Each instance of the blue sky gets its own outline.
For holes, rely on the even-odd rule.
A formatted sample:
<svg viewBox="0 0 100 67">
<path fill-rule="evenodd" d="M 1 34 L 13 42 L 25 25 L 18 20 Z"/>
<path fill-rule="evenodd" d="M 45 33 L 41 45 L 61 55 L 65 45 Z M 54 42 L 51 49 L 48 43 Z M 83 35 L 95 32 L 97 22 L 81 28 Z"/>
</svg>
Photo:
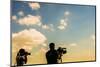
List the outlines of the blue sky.
<svg viewBox="0 0 100 67">
<path fill-rule="evenodd" d="M 13 2 L 12 5 L 12 15 L 16 15 L 19 19 L 20 17 L 19 15 L 18 17 L 18 12 L 21 11 L 25 12 L 24 13 L 24 15 L 29 15 L 27 14 L 36 15 L 40 15 L 42 18 L 41 22 L 44 24 L 53 24 L 55 29 L 55 31 L 53 32 L 43 31 L 45 30 L 39 29 L 42 33 L 43 33 L 48 37 L 48 41 L 50 37 L 50 41 L 53 42 L 61 40 L 62 41 L 75 41 L 80 40 L 80 39 L 88 36 L 95 33 L 95 7 L 93 6 L 86 6 L 76 5 L 58 4 L 43 3 L 39 3 L 41 8 L 37 10 L 33 10 L 28 6 L 27 2 Z M 60 20 L 64 18 L 64 12 L 66 12 L 66 11 L 70 12 L 70 15 L 66 17 L 68 20 L 68 27 L 64 30 L 63 31 L 59 30 L 56 28 L 60 21 Z M 12 23 L 12 32 L 17 32 L 26 28 L 36 28 L 38 29 L 37 27 L 34 27 L 35 25 L 29 27 L 22 25 L 14 23 Z M 16 22 L 14 21 L 13 21 L 11 22 Z"/>
<path fill-rule="evenodd" d="M 68 48 L 68 54 L 64 55 L 63 59 L 65 63 L 66 62 L 81 61 L 95 60 L 95 23 L 96 25 L 95 18 L 95 6 L 83 5 L 62 4 L 46 3 L 38 2 L 40 3 L 34 2 L 16 1 L 12 1 L 11 10 L 12 8 L 11 17 L 12 15 L 11 21 L 12 19 L 11 25 L 12 39 L 12 43 L 13 47 L 12 50 L 13 54 L 12 58 L 14 64 L 15 59 L 15 55 L 18 51 L 20 48 L 24 48 L 28 50 L 30 52 L 31 50 L 32 54 L 31 57 L 28 59 L 32 59 L 34 60 L 29 60 L 28 64 L 42 64 L 46 63 L 45 59 L 43 58 L 45 54 L 45 53 L 48 49 L 47 50 L 49 42 L 54 42 L 56 45 L 56 47 L 60 47 L 59 46 L 63 47 Z M 41 53 L 45 52 L 44 53 L 44 54 Z M 39 59 L 38 61 L 36 60 Z M 82 53 L 84 54 L 81 54 Z"/>
</svg>

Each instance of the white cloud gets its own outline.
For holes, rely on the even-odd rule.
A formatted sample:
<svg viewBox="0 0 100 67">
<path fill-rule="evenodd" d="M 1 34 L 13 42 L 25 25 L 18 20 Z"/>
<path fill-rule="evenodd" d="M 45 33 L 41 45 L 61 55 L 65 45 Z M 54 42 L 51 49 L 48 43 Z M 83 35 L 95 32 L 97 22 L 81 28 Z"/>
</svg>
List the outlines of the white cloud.
<svg viewBox="0 0 100 67">
<path fill-rule="evenodd" d="M 66 16 L 67 16 L 71 13 L 68 11 L 67 11 L 63 14 Z"/>
<path fill-rule="evenodd" d="M 45 24 L 43 26 L 42 24 L 42 29 L 44 29 L 50 31 L 54 31 L 53 26 L 53 24 L 50 24 L 50 26 Z"/>
<path fill-rule="evenodd" d="M 65 20 L 62 19 L 60 23 L 61 25 L 66 26 L 67 26 L 67 22 L 66 24 Z"/>
<path fill-rule="evenodd" d="M 16 49 L 24 48 L 28 50 L 30 50 L 34 47 L 36 47 L 40 45 L 44 46 L 44 44 L 46 41 L 47 40 L 45 36 L 40 32 L 35 29 L 26 29 L 17 33 L 13 33 L 12 36 L 12 42 L 13 46 L 15 46 L 20 47 Z M 46 45 L 46 44 L 45 43 L 45 45 Z"/>
<path fill-rule="evenodd" d="M 28 3 L 29 7 L 33 10 L 38 10 L 40 8 L 40 4 L 38 3 Z"/>
<path fill-rule="evenodd" d="M 24 16 L 24 12 L 23 11 L 19 11 L 18 14 L 20 16 Z"/>
<path fill-rule="evenodd" d="M 43 24 L 40 22 L 36 24 L 39 26 L 41 26 Z"/>
<path fill-rule="evenodd" d="M 64 19 L 61 19 L 60 22 L 60 26 L 59 24 L 58 29 L 62 30 L 66 29 L 67 25 L 68 27 L 67 21 L 66 23 Z"/>
<path fill-rule="evenodd" d="M 46 47 L 48 45 L 45 43 L 43 43 L 42 46 Z"/>
<path fill-rule="evenodd" d="M 15 14 L 13 17 L 12 15 L 12 20 L 17 20 L 17 16 Z"/>
<path fill-rule="evenodd" d="M 41 17 L 39 16 L 28 15 L 24 17 L 19 19 L 18 22 L 19 24 L 24 25 L 28 25 L 26 26 L 31 25 L 42 23 L 41 22 Z"/>
<path fill-rule="evenodd" d="M 65 21 L 66 20 L 62 19 L 60 20 L 61 24 L 65 22 Z"/>
<path fill-rule="evenodd" d="M 48 27 L 46 24 L 41 26 L 43 27 L 41 28 L 45 29 L 49 29 L 49 25 Z"/>
<path fill-rule="evenodd" d="M 75 47 L 73 46 L 77 46 L 77 44 L 76 43 L 72 43 L 68 45 Z"/>
<path fill-rule="evenodd" d="M 60 30 L 65 30 L 67 28 L 68 24 L 68 20 L 67 16 L 71 13 L 68 11 L 67 10 L 64 14 L 63 20 L 62 18 L 60 21 L 60 23 L 57 28 Z"/>
<path fill-rule="evenodd" d="M 59 27 L 58 25 L 58 29 L 63 30 L 65 29 L 65 26 L 60 25 Z"/>
</svg>

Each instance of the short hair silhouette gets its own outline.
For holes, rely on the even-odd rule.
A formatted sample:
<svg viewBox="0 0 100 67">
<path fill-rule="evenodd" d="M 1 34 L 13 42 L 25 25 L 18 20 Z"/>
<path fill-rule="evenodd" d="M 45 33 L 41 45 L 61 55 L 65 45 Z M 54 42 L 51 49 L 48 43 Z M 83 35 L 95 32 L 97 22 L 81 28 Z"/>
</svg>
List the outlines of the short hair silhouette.
<svg viewBox="0 0 100 67">
<path fill-rule="evenodd" d="M 54 43 L 50 43 L 49 46 L 50 50 L 49 51 L 48 50 L 46 54 L 47 64 L 57 64 L 58 63 L 57 58 L 58 60 L 58 55 L 56 50 L 55 49 L 55 44 Z"/>
<path fill-rule="evenodd" d="M 21 48 L 17 54 L 16 59 L 17 66 L 24 66 L 22 65 L 27 63 L 27 55 L 30 55 L 30 53 L 26 52 L 25 49 Z"/>
<path fill-rule="evenodd" d="M 50 43 L 49 46 L 50 50 L 54 50 L 55 48 L 55 44 L 54 43 Z"/>
</svg>

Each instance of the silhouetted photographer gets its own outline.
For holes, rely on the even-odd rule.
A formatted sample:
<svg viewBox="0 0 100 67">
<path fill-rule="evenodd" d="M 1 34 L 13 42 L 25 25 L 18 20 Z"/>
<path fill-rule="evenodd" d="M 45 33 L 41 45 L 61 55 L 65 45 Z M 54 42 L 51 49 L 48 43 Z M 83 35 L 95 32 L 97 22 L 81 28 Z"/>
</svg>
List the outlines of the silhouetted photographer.
<svg viewBox="0 0 100 67">
<path fill-rule="evenodd" d="M 56 49 L 55 51 L 55 44 L 54 43 L 50 43 L 49 46 L 50 50 L 46 53 L 47 64 L 57 64 L 58 63 L 57 58 L 58 60 L 58 54 Z"/>
<path fill-rule="evenodd" d="M 56 51 L 55 48 L 55 44 L 54 43 L 50 43 L 49 46 L 50 50 L 46 53 L 47 64 L 58 64 L 58 60 L 60 60 L 62 64 L 62 57 L 64 53 L 65 55 L 66 51 L 67 53 L 66 48 L 63 48 L 59 47 Z"/>
<path fill-rule="evenodd" d="M 23 49 L 21 48 L 17 54 L 16 59 L 17 66 L 22 66 L 27 63 L 27 56 L 31 54 L 27 52 L 26 53 L 25 49 Z"/>
</svg>

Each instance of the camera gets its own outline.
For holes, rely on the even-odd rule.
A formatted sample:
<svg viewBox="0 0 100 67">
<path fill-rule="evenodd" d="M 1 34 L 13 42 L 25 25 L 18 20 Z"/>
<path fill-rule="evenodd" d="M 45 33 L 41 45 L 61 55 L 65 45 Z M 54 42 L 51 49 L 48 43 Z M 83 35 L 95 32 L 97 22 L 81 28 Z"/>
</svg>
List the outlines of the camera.
<svg viewBox="0 0 100 67">
<path fill-rule="evenodd" d="M 31 53 L 27 53 L 27 55 L 31 55 Z"/>
<path fill-rule="evenodd" d="M 59 47 L 57 50 L 58 54 L 66 54 L 67 52 L 66 48 Z"/>
<path fill-rule="evenodd" d="M 66 54 L 67 52 L 66 48 L 59 47 L 57 50 L 58 56 L 58 61 L 59 59 L 62 64 L 62 58 L 63 54 Z"/>
</svg>

